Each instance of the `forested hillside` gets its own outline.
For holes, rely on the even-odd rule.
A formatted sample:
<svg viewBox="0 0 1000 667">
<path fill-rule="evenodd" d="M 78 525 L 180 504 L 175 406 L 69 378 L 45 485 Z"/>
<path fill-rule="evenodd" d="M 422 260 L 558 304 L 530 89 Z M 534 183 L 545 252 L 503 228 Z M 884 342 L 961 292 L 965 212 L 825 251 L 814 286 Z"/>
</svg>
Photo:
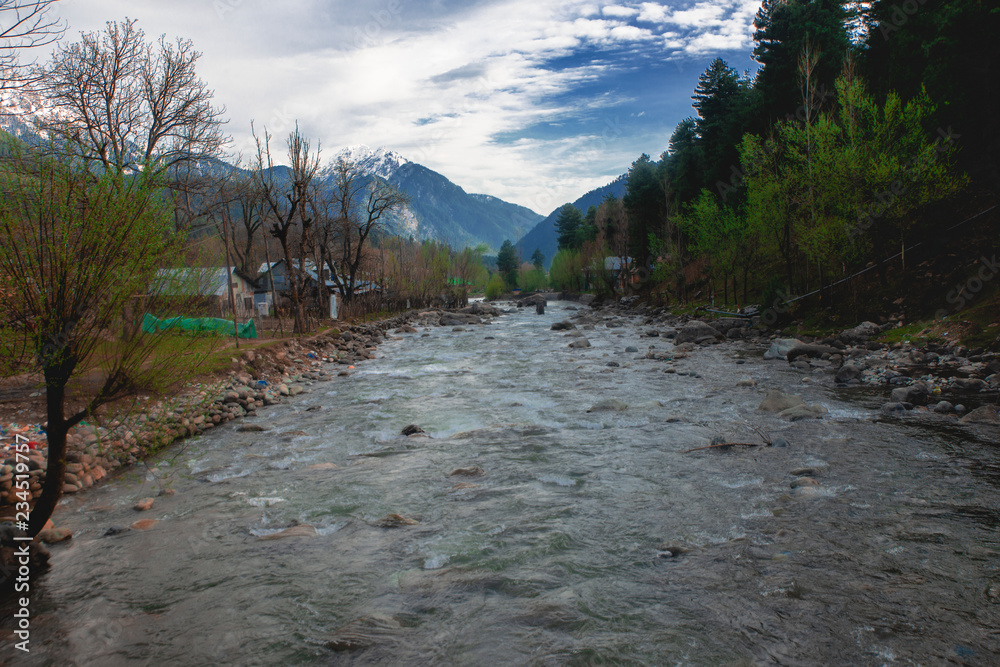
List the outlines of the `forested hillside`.
<svg viewBox="0 0 1000 667">
<path fill-rule="evenodd" d="M 755 302 L 782 314 L 797 308 L 821 309 L 830 317 L 872 317 L 905 307 L 915 316 L 955 312 L 962 281 L 983 271 L 1000 242 L 997 210 L 1000 144 L 997 110 L 1000 50 L 993 43 L 1000 30 L 1000 9 L 993 3 L 965 0 L 947 3 L 841 3 L 830 0 L 765 0 L 753 21 L 757 73 L 743 75 L 718 58 L 704 71 L 692 96 L 697 115 L 679 122 L 658 160 L 644 154 L 632 163 L 622 204 L 627 222 L 614 228 L 615 215 L 600 215 L 591 239 L 565 237 L 559 252 L 580 255 L 579 265 L 587 267 L 589 258 L 617 255 L 630 264 L 634 283 L 662 300 L 698 298 L 733 307 Z"/>
</svg>

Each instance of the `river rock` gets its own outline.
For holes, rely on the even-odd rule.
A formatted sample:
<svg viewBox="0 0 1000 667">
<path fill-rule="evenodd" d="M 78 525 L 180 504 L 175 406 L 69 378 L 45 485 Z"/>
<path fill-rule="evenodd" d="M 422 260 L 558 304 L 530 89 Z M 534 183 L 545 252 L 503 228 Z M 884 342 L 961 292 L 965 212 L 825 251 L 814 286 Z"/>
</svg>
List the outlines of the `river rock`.
<svg viewBox="0 0 1000 667">
<path fill-rule="evenodd" d="M 796 421 L 804 419 L 820 419 L 827 414 L 826 408 L 818 404 L 808 405 L 804 404 L 794 406 L 779 412 L 778 416 L 789 421 Z"/>
<path fill-rule="evenodd" d="M 953 380 L 954 388 L 961 391 L 974 392 L 982 391 L 988 388 L 987 384 L 984 380 L 976 378 L 957 378 Z"/>
<path fill-rule="evenodd" d="M 760 411 L 781 413 L 783 411 L 801 405 L 805 405 L 805 402 L 800 397 L 777 390 L 770 390 L 765 398 L 758 407 Z"/>
<path fill-rule="evenodd" d="M 881 405 L 880 412 L 885 415 L 900 415 L 913 408 L 913 404 L 909 403 L 891 401 Z"/>
<path fill-rule="evenodd" d="M 255 424 L 244 424 L 237 428 L 237 432 L 263 432 L 268 430 L 267 428 L 261 425 Z"/>
<path fill-rule="evenodd" d="M 763 359 L 768 360 L 785 359 L 787 353 L 797 345 L 803 345 L 802 341 L 795 339 L 777 339 L 772 342 L 770 347 L 764 354 Z"/>
<path fill-rule="evenodd" d="M 485 474 L 483 469 L 479 466 L 472 466 L 453 470 L 448 476 L 480 476 Z"/>
<path fill-rule="evenodd" d="M 585 338 L 581 338 L 570 343 L 568 347 L 576 349 L 587 348 L 591 347 L 590 341 Z"/>
<path fill-rule="evenodd" d="M 576 327 L 574 324 L 567 321 L 562 321 L 551 324 L 550 330 L 557 331 L 575 329 Z"/>
<path fill-rule="evenodd" d="M 807 476 L 803 476 L 799 477 L 790 484 L 791 488 L 795 489 L 806 486 L 819 486 L 819 482 L 817 482 L 814 478 Z"/>
<path fill-rule="evenodd" d="M 410 526 L 420 524 L 417 520 L 403 516 L 397 513 L 392 513 L 375 522 L 375 526 L 386 528 L 395 528 L 405 526 Z"/>
<path fill-rule="evenodd" d="M 915 384 L 903 387 L 898 387 L 892 390 L 890 398 L 890 402 L 905 403 L 909 403 L 915 405 L 926 405 L 929 392 L 928 386 L 922 383 Z"/>
<path fill-rule="evenodd" d="M 60 529 L 50 528 L 39 532 L 36 537 L 47 544 L 55 544 L 72 538 L 72 531 L 68 529 Z"/>
<path fill-rule="evenodd" d="M 977 424 L 1000 425 L 1000 406 L 994 405 L 985 405 L 973 410 L 961 418 L 960 422 L 964 424 Z"/>
<path fill-rule="evenodd" d="M 950 413 L 954 411 L 954 406 L 950 402 L 942 400 L 933 407 L 933 411 L 937 413 L 945 414 Z"/>
<path fill-rule="evenodd" d="M 846 343 L 858 343 L 867 341 L 871 337 L 879 334 L 882 330 L 880 326 L 869 321 L 865 321 L 853 328 L 844 331 L 837 337 Z"/>
<path fill-rule="evenodd" d="M 141 519 L 132 523 L 130 526 L 131 529 L 143 531 L 144 530 L 148 530 L 154 527 L 158 522 L 157 520 L 153 519 Z"/>
<path fill-rule="evenodd" d="M 859 383 L 863 375 L 862 370 L 852 363 L 848 363 L 841 367 L 836 374 L 836 382 L 840 384 Z"/>
<path fill-rule="evenodd" d="M 799 344 L 787 351 L 785 357 L 788 362 L 793 362 L 800 357 L 817 358 L 821 357 L 825 354 L 831 355 L 839 354 L 840 350 L 829 346 L 813 344 Z"/>
<path fill-rule="evenodd" d="M 133 509 L 137 511 L 146 511 L 150 510 L 153 506 L 154 502 L 154 498 L 144 498 L 134 503 Z"/>
<path fill-rule="evenodd" d="M 628 405 L 621 401 L 616 399 L 606 399 L 601 401 L 600 401 L 592 406 L 587 410 L 587 413 L 605 411 L 627 411 Z"/>
<path fill-rule="evenodd" d="M 723 340 L 724 336 L 717 330 L 706 323 L 695 320 L 687 323 L 678 331 L 674 339 L 675 345 L 689 342 L 699 344 Z"/>
<path fill-rule="evenodd" d="M 409 436 L 419 434 L 426 434 L 426 431 L 417 425 L 411 424 L 403 428 L 400 434 L 404 436 Z"/>
</svg>

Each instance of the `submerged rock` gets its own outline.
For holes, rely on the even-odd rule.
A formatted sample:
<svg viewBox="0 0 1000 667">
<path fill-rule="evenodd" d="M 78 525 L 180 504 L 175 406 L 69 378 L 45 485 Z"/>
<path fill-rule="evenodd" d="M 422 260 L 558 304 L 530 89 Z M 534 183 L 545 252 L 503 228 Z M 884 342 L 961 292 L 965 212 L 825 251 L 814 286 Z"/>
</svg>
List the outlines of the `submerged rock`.
<svg viewBox="0 0 1000 667">
<path fill-rule="evenodd" d="M 395 528 L 405 526 L 419 525 L 419 521 L 401 515 L 397 513 L 392 513 L 375 522 L 375 526 L 386 528 Z"/>
<path fill-rule="evenodd" d="M 471 467 L 459 468 L 449 473 L 449 476 L 480 476 L 485 474 L 484 470 L 479 466 L 469 466 Z"/>
<path fill-rule="evenodd" d="M 409 436 L 417 434 L 426 434 L 426 431 L 417 425 L 411 424 L 403 428 L 400 434 L 404 436 Z"/>
<path fill-rule="evenodd" d="M 591 346 L 590 342 L 585 338 L 581 338 L 570 343 L 568 347 L 577 349 L 584 348 L 590 348 Z"/>
<path fill-rule="evenodd" d="M 803 403 L 789 408 L 778 413 L 778 416 L 789 421 L 796 421 L 804 419 L 820 419 L 827 414 L 826 408 L 818 404 L 811 405 L 807 405 Z"/>
<path fill-rule="evenodd" d="M 276 533 L 260 537 L 259 539 L 263 541 L 269 541 L 295 537 L 315 537 L 317 534 L 315 527 L 309 524 L 300 524 L 286 529 Z"/>
<path fill-rule="evenodd" d="M 765 398 L 758 407 L 759 410 L 767 412 L 781 412 L 806 403 L 800 397 L 777 390 L 770 390 Z"/>
<path fill-rule="evenodd" d="M 587 410 L 587 413 L 605 411 L 624 411 L 628 409 L 628 405 L 621 401 L 616 399 L 606 399 L 601 401 L 600 401 L 592 406 Z"/>
</svg>

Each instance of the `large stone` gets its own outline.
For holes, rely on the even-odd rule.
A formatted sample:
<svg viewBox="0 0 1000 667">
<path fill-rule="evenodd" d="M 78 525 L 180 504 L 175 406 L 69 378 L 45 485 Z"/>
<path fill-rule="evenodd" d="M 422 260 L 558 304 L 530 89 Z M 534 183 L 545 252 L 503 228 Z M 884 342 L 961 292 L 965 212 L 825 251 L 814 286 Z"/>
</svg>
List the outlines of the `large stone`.
<svg viewBox="0 0 1000 667">
<path fill-rule="evenodd" d="M 841 340 L 847 343 L 855 343 L 864 342 L 873 336 L 878 335 L 883 330 L 880 326 L 869 321 L 865 321 L 853 328 L 843 332 L 838 336 Z"/>
<path fill-rule="evenodd" d="M 392 513 L 375 522 L 377 526 L 385 528 L 395 528 L 405 526 L 410 526 L 420 524 L 417 520 L 403 516 L 397 513 Z"/>
<path fill-rule="evenodd" d="M 860 381 L 862 377 L 862 370 L 853 364 L 849 363 L 841 367 L 836 374 L 836 382 L 842 384 Z"/>
<path fill-rule="evenodd" d="M 954 388 L 961 391 L 976 392 L 982 391 L 988 388 L 988 386 L 984 380 L 976 378 L 956 378 L 953 382 Z"/>
<path fill-rule="evenodd" d="M 765 398 L 758 407 L 760 411 L 781 413 L 781 412 L 800 405 L 805 405 L 805 402 L 800 397 L 777 390 L 770 390 Z"/>
<path fill-rule="evenodd" d="M 628 405 L 621 401 L 616 399 L 605 399 L 595 404 L 588 409 L 587 412 L 614 411 L 627 411 Z"/>
<path fill-rule="evenodd" d="M 590 341 L 585 338 L 581 338 L 570 343 L 568 347 L 578 349 L 583 348 L 587 348 L 591 347 Z"/>
<path fill-rule="evenodd" d="M 826 408 L 818 404 L 811 405 L 807 405 L 803 403 L 784 410 L 778 413 L 778 416 L 789 421 L 796 421 L 804 419 L 820 419 L 827 414 Z"/>
<path fill-rule="evenodd" d="M 787 353 L 797 345 L 803 345 L 802 342 L 796 339 L 777 339 L 772 342 L 770 347 L 764 354 L 763 358 L 766 360 L 785 359 Z"/>
<path fill-rule="evenodd" d="M 994 405 L 985 405 L 973 410 L 961 418 L 960 422 L 964 424 L 984 424 L 1000 426 L 1000 406 Z"/>
<path fill-rule="evenodd" d="M 143 498 L 135 503 L 133 508 L 137 511 L 147 511 L 152 509 L 154 502 L 154 498 Z"/>
<path fill-rule="evenodd" d="M 556 322 L 551 325 L 551 330 L 556 331 L 575 329 L 576 328 L 574 324 L 565 320 L 560 322 Z"/>
<path fill-rule="evenodd" d="M 717 330 L 711 326 L 703 322 L 697 321 L 691 321 L 684 325 L 677 333 L 674 339 L 675 345 L 688 342 L 701 344 L 702 343 L 723 340 L 724 336 Z"/>
<path fill-rule="evenodd" d="M 890 398 L 890 402 L 901 403 L 909 403 L 913 405 L 926 405 L 929 394 L 928 387 L 922 383 L 915 384 L 903 387 L 898 387 L 892 390 Z"/>
</svg>

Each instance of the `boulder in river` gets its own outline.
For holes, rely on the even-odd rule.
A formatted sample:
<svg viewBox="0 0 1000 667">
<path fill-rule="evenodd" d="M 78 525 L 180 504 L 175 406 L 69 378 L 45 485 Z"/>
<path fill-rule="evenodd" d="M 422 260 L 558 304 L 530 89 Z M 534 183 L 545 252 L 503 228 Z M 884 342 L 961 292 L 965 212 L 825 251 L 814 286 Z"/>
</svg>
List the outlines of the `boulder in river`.
<svg viewBox="0 0 1000 667">
<path fill-rule="evenodd" d="M 403 516 L 397 513 L 392 513 L 375 522 L 375 525 L 384 528 L 395 528 L 405 526 L 410 526 L 420 524 L 417 520 Z"/>
<path fill-rule="evenodd" d="M 919 383 L 903 387 L 898 387 L 892 390 L 890 400 L 891 402 L 904 403 L 909 403 L 913 405 L 926 405 L 929 392 L 927 385 Z"/>
<path fill-rule="evenodd" d="M 403 428 L 400 434 L 404 436 L 409 436 L 419 434 L 426 434 L 426 431 L 419 426 L 414 424 L 410 424 Z"/>
<path fill-rule="evenodd" d="M 849 363 L 841 367 L 836 374 L 836 382 L 840 384 L 859 383 L 862 377 L 862 371 L 856 365 Z"/>
<path fill-rule="evenodd" d="M 570 343 L 568 347 L 577 349 L 582 348 L 587 348 L 591 347 L 590 341 L 585 338 L 581 338 Z"/>
<path fill-rule="evenodd" d="M 1000 426 L 1000 406 L 988 404 L 975 409 L 970 412 L 959 420 L 964 424 L 987 424 L 996 426 Z"/>
<path fill-rule="evenodd" d="M 703 322 L 695 320 L 687 323 L 678 331 L 674 339 L 675 345 L 689 342 L 699 344 L 724 340 L 724 336 L 717 330 L 711 326 Z"/>
<path fill-rule="evenodd" d="M 798 421 L 804 419 L 820 419 L 827 414 L 826 408 L 819 404 L 807 405 L 803 403 L 786 409 L 778 413 L 778 416 L 789 421 Z"/>
<path fill-rule="evenodd" d="M 628 405 L 621 401 L 616 399 L 605 399 L 595 404 L 588 409 L 587 412 L 614 411 L 624 411 L 628 409 Z"/>
<path fill-rule="evenodd" d="M 763 358 L 766 360 L 785 359 L 787 353 L 797 345 L 803 345 L 802 341 L 795 339 L 777 339 L 772 342 L 770 348 L 764 354 Z"/>
<path fill-rule="evenodd" d="M 556 322 L 551 325 L 551 330 L 556 331 L 575 329 L 576 327 L 573 323 L 566 321 L 562 321 L 560 322 Z"/>
<path fill-rule="evenodd" d="M 779 413 L 783 411 L 806 403 L 800 397 L 780 391 L 781 390 L 770 390 L 765 398 L 758 407 L 759 410 L 767 412 L 775 412 Z"/>
<path fill-rule="evenodd" d="M 470 467 L 459 468 L 449 473 L 449 476 L 480 476 L 485 474 L 484 470 L 479 466 L 468 466 Z"/>
</svg>

